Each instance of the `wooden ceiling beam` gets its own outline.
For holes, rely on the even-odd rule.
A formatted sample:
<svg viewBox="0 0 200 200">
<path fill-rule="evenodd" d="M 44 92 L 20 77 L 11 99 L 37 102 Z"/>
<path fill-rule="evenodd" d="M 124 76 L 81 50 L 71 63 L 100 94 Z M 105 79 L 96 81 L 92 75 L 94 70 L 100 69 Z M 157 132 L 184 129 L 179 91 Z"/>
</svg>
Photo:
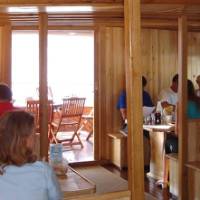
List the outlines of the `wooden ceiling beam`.
<svg viewBox="0 0 200 200">
<path fill-rule="evenodd" d="M 55 6 L 64 5 L 79 4 L 77 5 L 88 4 L 108 4 L 123 3 L 123 0 L 66 0 L 68 1 L 64 0 L 30 0 L 1 0 L 0 2 L 0 6 L 44 6 L 51 5 Z"/>
<path fill-rule="evenodd" d="M 141 0 L 141 3 L 148 4 L 185 4 L 189 5 L 194 4 L 199 4 L 200 6 L 200 1 L 198 0 Z"/>
</svg>

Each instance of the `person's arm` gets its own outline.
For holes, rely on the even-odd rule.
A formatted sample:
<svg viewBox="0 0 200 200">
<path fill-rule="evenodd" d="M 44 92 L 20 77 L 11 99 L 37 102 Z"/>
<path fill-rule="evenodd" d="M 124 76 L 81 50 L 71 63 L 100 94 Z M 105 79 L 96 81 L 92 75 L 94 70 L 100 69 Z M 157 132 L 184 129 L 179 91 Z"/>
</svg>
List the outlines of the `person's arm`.
<svg viewBox="0 0 200 200">
<path fill-rule="evenodd" d="M 175 122 L 175 135 L 179 136 L 178 135 L 178 122 L 179 124 L 178 115 L 178 103 L 177 103 L 175 111 L 175 117 L 176 115 Z"/>
<path fill-rule="evenodd" d="M 176 107 L 175 105 L 170 104 L 166 101 L 162 101 L 161 104 L 163 109 L 169 106 L 172 106 L 173 107 L 173 111 L 175 111 Z"/>
<path fill-rule="evenodd" d="M 160 95 L 160 99 L 161 103 L 163 109 L 169 106 L 173 106 L 173 111 L 175 111 L 176 107 L 175 105 L 168 103 L 171 102 L 169 96 L 168 92 L 164 90 L 163 90 Z"/>
<path fill-rule="evenodd" d="M 52 168 L 47 164 L 46 163 L 47 177 L 47 185 L 48 189 L 47 187 L 48 193 L 48 200 L 60 200 L 62 199 L 62 195 L 59 183 L 58 182 L 57 178 Z"/>
<path fill-rule="evenodd" d="M 126 121 L 124 120 L 128 118 L 127 117 L 126 108 L 120 108 L 121 115 L 123 120 Z"/>
<path fill-rule="evenodd" d="M 123 120 L 125 120 L 127 116 L 126 111 L 126 95 L 125 91 L 122 91 L 120 95 L 118 100 L 117 107 L 119 109 Z"/>
</svg>

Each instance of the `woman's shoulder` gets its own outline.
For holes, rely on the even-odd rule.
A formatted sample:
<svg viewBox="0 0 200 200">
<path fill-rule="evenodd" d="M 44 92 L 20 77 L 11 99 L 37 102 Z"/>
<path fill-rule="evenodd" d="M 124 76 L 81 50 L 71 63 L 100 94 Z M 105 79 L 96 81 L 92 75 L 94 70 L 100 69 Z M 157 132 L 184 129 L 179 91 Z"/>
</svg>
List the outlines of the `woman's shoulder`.
<svg viewBox="0 0 200 200">
<path fill-rule="evenodd" d="M 50 165 L 46 162 L 42 161 L 37 161 L 32 164 L 32 165 L 36 167 L 48 170 L 52 170 L 51 169 Z"/>
</svg>

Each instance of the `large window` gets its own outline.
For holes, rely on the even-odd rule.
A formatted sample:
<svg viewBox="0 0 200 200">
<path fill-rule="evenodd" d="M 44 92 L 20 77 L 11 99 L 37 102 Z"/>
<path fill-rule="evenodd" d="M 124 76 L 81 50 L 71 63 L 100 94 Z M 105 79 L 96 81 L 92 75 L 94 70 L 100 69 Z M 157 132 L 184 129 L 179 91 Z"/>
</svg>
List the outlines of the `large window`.
<svg viewBox="0 0 200 200">
<path fill-rule="evenodd" d="M 25 100 L 28 98 L 36 98 L 36 87 L 38 86 L 39 80 L 39 39 L 38 32 L 36 31 L 14 31 L 12 35 L 12 85 L 13 97 L 16 106 L 24 106 L 25 104 Z"/>
<path fill-rule="evenodd" d="M 94 74 L 94 31 L 81 31 L 63 30 L 61 31 L 48 31 L 48 85 L 51 89 L 53 94 L 53 100 L 56 102 L 61 102 L 63 97 L 76 96 L 86 97 L 86 106 L 93 106 Z M 39 38 L 38 31 L 13 31 L 12 38 L 12 82 L 13 98 L 17 106 L 24 106 L 27 98 L 31 98 L 35 99 L 38 98 L 39 76 Z"/>
</svg>

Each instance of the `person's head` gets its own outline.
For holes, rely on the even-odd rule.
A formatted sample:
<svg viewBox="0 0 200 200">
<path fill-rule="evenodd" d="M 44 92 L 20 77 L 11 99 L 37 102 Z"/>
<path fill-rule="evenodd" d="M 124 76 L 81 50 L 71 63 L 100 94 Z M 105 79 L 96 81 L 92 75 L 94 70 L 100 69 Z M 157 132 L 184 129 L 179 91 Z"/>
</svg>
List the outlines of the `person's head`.
<svg viewBox="0 0 200 200">
<path fill-rule="evenodd" d="M 142 77 L 142 88 L 145 89 L 143 88 L 147 85 L 147 81 L 145 77 L 143 75 Z"/>
<path fill-rule="evenodd" d="M 36 156 L 33 154 L 34 136 L 35 127 L 34 122 L 34 117 L 30 114 L 24 111 L 13 111 L 11 112 L 7 112 L 3 115 L 1 116 L 0 121 L 0 164 L 3 166 L 9 165 L 13 165 L 20 166 L 26 163 L 32 163 L 36 161 Z"/>
<path fill-rule="evenodd" d="M 200 88 L 200 75 L 198 75 L 196 79 L 196 83 L 198 84 L 199 90 Z"/>
<path fill-rule="evenodd" d="M 12 99 L 12 94 L 11 90 L 6 84 L 2 83 L 0 83 L 0 101 L 11 101 Z"/>
<path fill-rule="evenodd" d="M 194 98 L 195 96 L 195 91 L 193 83 L 191 80 L 187 80 L 187 87 L 188 99 Z"/>
<path fill-rule="evenodd" d="M 178 74 L 175 74 L 172 79 L 171 89 L 175 92 L 177 93 L 178 91 Z"/>
</svg>

